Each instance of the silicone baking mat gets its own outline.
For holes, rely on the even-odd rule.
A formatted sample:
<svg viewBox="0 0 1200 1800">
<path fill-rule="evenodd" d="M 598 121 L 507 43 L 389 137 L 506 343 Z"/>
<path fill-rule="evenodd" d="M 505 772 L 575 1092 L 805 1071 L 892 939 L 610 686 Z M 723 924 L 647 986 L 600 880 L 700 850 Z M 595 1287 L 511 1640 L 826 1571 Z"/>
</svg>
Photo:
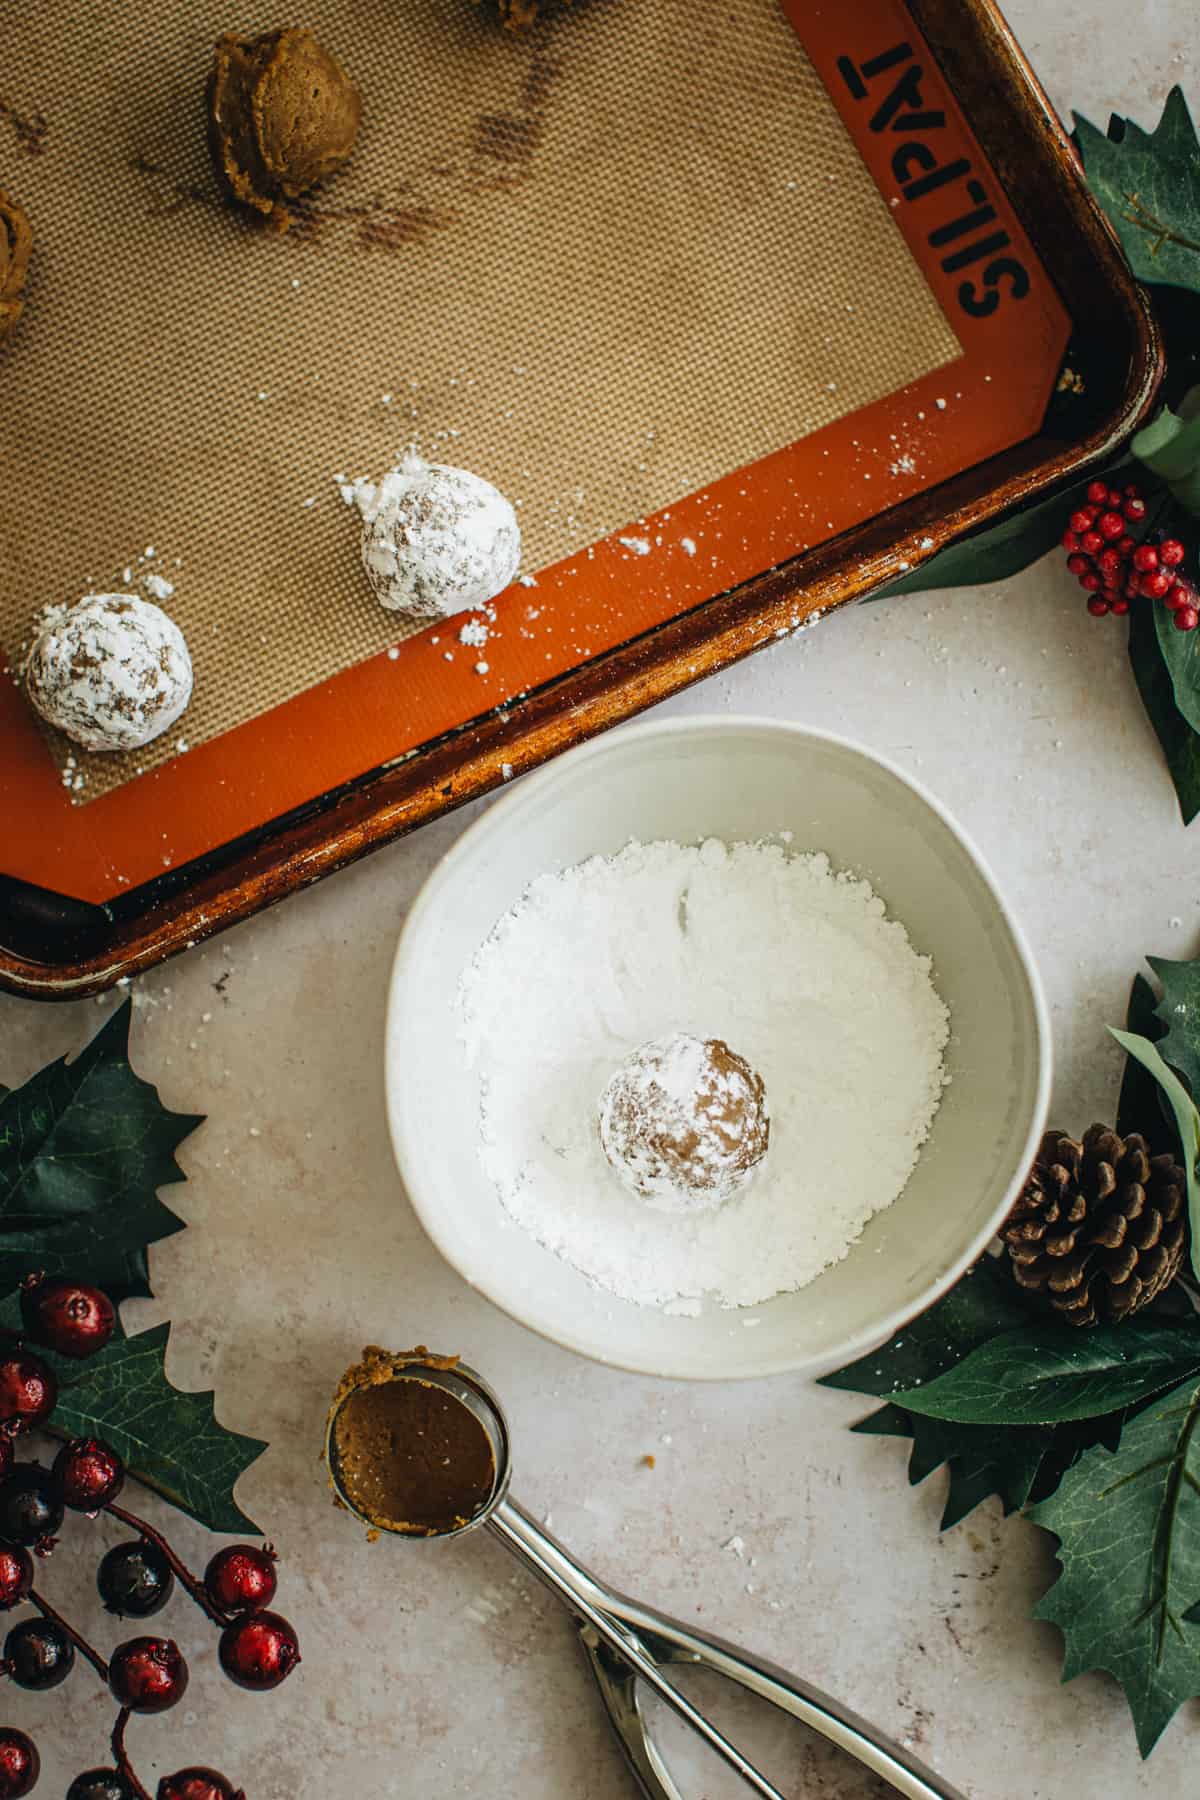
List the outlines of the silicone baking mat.
<svg viewBox="0 0 1200 1800">
<path fill-rule="evenodd" d="M 3 871 L 94 900 L 140 882 L 618 643 L 1034 430 L 1068 323 L 999 190 L 970 151 L 969 134 L 895 0 L 870 0 L 851 29 L 822 7 L 763 0 L 583 0 L 520 37 L 465 0 L 323 0 L 305 16 L 363 87 L 365 128 L 353 163 L 277 238 L 241 221 L 221 202 L 206 161 L 201 90 L 215 35 L 277 23 L 200 0 L 114 8 L 50 1 L 9 31 L 0 89 L 1 178 L 32 215 L 37 240 L 26 319 L 0 365 L 3 477 L 0 644 L 13 659 L 39 605 L 97 588 L 155 592 L 184 628 L 196 660 L 196 697 L 178 732 L 139 759 L 83 755 L 44 737 L 10 692 L 0 704 L 0 781 L 12 797 Z M 528 572 L 487 620 L 406 629 L 371 600 L 336 477 L 379 473 L 406 447 L 486 473 L 519 503 Z M 1009 322 L 1018 300 L 1029 380 L 1004 379 Z M 974 284 L 1006 247 L 1019 278 Z M 963 286 L 997 303 L 991 313 L 963 308 Z"/>
</svg>

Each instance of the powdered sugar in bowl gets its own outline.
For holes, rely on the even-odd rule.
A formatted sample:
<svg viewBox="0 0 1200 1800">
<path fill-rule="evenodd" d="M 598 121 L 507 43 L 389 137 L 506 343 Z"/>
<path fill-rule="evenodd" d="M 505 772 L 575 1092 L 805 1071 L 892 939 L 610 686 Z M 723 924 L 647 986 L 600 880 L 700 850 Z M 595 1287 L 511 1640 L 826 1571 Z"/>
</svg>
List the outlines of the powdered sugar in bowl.
<svg viewBox="0 0 1200 1800">
<path fill-rule="evenodd" d="M 726 717 L 632 726 L 568 754 L 506 795 L 474 824 L 434 872 L 408 918 L 393 970 L 387 1040 L 388 1110 L 394 1145 L 412 1204 L 433 1241 L 464 1278 L 524 1324 L 592 1358 L 660 1376 L 713 1378 L 829 1368 L 869 1349 L 944 1291 L 990 1238 L 1027 1170 L 1043 1126 L 1050 1073 L 1044 1005 L 1021 935 L 975 853 L 930 797 L 868 751 L 798 726 Z M 648 1158 L 603 1140 L 600 1115 L 607 1082 L 630 1074 L 667 1095 Z M 723 1111 L 707 1120 L 721 1135 L 695 1160 L 705 1110 L 679 1113 L 672 1083 L 708 1055 Z M 692 1194 L 675 1164 L 682 1149 L 716 1190 Z M 677 893 L 692 916 L 666 919 Z M 588 965 L 570 970 L 575 934 Z M 825 980 L 825 962 L 838 961 L 842 982 Z"/>
</svg>

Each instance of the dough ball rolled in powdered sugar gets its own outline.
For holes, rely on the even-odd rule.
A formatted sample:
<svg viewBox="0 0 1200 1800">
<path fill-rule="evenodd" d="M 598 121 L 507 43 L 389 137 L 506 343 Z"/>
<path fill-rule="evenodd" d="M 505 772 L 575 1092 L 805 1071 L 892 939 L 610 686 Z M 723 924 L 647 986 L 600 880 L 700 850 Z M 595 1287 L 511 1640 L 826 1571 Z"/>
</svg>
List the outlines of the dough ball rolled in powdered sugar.
<svg viewBox="0 0 1200 1800">
<path fill-rule="evenodd" d="M 427 618 L 441 618 L 484 606 L 504 590 L 516 576 L 520 564 L 521 533 L 513 506 L 491 483 L 465 469 L 429 463 L 411 454 L 377 483 L 359 481 L 342 486 L 343 498 L 359 507 L 363 520 L 361 551 L 365 571 L 378 600 L 385 608 Z"/>
<path fill-rule="evenodd" d="M 626 1188 L 660 1210 L 679 1213 L 708 1211 L 731 1197 L 749 1181 L 769 1148 L 769 1116 L 762 1078 L 720 1039 L 704 1040 L 686 1033 L 676 1033 L 645 1044 L 626 1059 L 605 1088 L 600 1115 L 600 1140 L 610 1163 Z"/>
<path fill-rule="evenodd" d="M 30 703 L 47 722 L 90 751 L 115 751 L 141 749 L 170 728 L 185 711 L 192 693 L 193 675 L 189 652 L 180 630 L 159 606 L 134 594 L 117 593 L 89 595 L 70 608 L 59 606 L 46 609 L 23 667 L 22 678 Z"/>
</svg>

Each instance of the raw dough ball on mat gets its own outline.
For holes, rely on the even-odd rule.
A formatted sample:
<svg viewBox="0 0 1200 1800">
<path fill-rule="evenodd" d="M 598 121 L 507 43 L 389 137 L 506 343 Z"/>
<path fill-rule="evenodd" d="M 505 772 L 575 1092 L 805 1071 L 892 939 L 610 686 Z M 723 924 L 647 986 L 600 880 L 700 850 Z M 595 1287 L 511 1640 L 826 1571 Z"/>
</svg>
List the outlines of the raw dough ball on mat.
<svg viewBox="0 0 1200 1800">
<path fill-rule="evenodd" d="M 376 484 L 361 481 L 343 489 L 344 496 L 359 507 L 363 517 L 362 559 L 373 590 L 383 607 L 425 618 L 440 618 L 487 605 L 514 580 L 520 563 L 520 531 L 513 505 L 490 483 L 465 469 L 428 463 L 413 454 Z"/>
<path fill-rule="evenodd" d="M 32 231 L 28 218 L 16 201 L 0 190 L 0 347 L 4 344 L 15 327 L 23 308 L 22 294 L 32 247 Z"/>
<path fill-rule="evenodd" d="M 171 727 L 183 713 L 192 694 L 192 666 L 185 640 L 175 624 L 156 604 L 130 594 L 90 595 L 73 606 L 48 608 L 23 667 L 24 686 L 31 703 L 46 721 L 89 750 L 104 751 L 141 749 Z"/>
<path fill-rule="evenodd" d="M 299 197 L 335 172 L 352 154 L 361 120 L 361 100 L 357 87 L 335 59 L 307 29 L 282 28 L 249 39 L 227 32 L 216 44 L 208 85 L 210 147 L 218 175 L 233 199 L 270 217 L 277 229 L 286 230 L 290 219 L 285 200 Z"/>
<path fill-rule="evenodd" d="M 701 1212 L 721 1204 L 744 1186 L 766 1154 L 769 1136 L 769 1112 L 761 1077 L 723 1041 L 679 1033 L 650 1042 L 632 1054 L 610 1079 L 601 1103 L 600 1132 L 604 1152 L 624 1185 L 662 1211 Z"/>
</svg>

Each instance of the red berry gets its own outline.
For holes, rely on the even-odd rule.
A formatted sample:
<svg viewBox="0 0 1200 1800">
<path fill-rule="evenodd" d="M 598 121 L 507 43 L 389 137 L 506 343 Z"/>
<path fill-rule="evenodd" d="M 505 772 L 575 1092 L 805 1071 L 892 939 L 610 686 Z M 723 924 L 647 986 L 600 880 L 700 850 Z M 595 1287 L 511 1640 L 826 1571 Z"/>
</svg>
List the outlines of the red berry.
<svg viewBox="0 0 1200 1800">
<path fill-rule="evenodd" d="M 1108 501 L 1109 493 L 1106 483 L 1100 480 L 1091 481 L 1086 491 L 1087 500 L 1097 506 L 1102 506 Z"/>
<path fill-rule="evenodd" d="M 1169 609 L 1173 611 L 1186 604 L 1190 604 L 1192 597 L 1191 591 L 1180 583 L 1176 583 L 1163 598 L 1163 604 Z"/>
<path fill-rule="evenodd" d="M 53 1411 L 58 1395 L 58 1381 L 53 1371 L 40 1357 L 22 1349 L 14 1349 L 0 1357 L 0 1425 L 6 1424 L 17 1429 L 29 1428 L 45 1421 Z"/>
<path fill-rule="evenodd" d="M 1121 569 L 1123 559 L 1117 549 L 1110 545 L 1100 552 L 1096 560 L 1098 569 L 1104 574 L 1114 574 Z"/>
<path fill-rule="evenodd" d="M 219 1660 L 226 1674 L 236 1685 L 252 1691 L 266 1691 L 279 1685 L 301 1659 L 297 1636 L 289 1622 L 276 1613 L 265 1611 L 246 1615 L 232 1622 L 222 1634 L 219 1645 Z"/>
<path fill-rule="evenodd" d="M 1152 599 L 1161 599 L 1170 591 L 1174 584 L 1172 576 L 1160 570 L 1142 576 L 1139 586 L 1142 596 Z"/>
<path fill-rule="evenodd" d="M 1110 612 L 1110 603 L 1098 597 L 1092 597 L 1087 603 L 1088 612 L 1096 617 L 1105 616 Z"/>
<path fill-rule="evenodd" d="M 129 1640 L 114 1651 L 109 1666 L 109 1687 L 117 1704 L 137 1713 L 158 1713 L 173 1707 L 182 1697 L 188 1685 L 188 1669 L 181 1652 L 172 1640 L 150 1637 L 140 1637 Z"/>
<path fill-rule="evenodd" d="M 1116 541 L 1115 547 L 1121 556 L 1126 558 L 1130 556 L 1135 548 L 1135 540 L 1129 536 L 1124 536 Z"/>
<path fill-rule="evenodd" d="M 1104 546 L 1104 540 L 1097 531 L 1087 530 L 1080 537 L 1080 548 L 1090 555 L 1096 555 Z"/>
<path fill-rule="evenodd" d="M 116 1498 L 124 1485 L 125 1473 L 122 1461 L 111 1447 L 96 1438 L 81 1438 L 64 1445 L 55 1459 L 53 1473 L 65 1505 L 71 1509 L 95 1514 Z"/>
<path fill-rule="evenodd" d="M 1180 540 L 1172 538 L 1164 538 L 1158 546 L 1158 552 L 1161 562 L 1168 567 L 1176 567 L 1184 561 L 1186 554 L 1186 548 Z"/>
<path fill-rule="evenodd" d="M 227 1779 L 212 1769 L 193 1766 L 161 1779 L 157 1791 L 157 1800 L 245 1800 L 243 1792 L 235 1789 Z"/>
<path fill-rule="evenodd" d="M 209 1598 L 218 1609 L 233 1614 L 254 1611 L 269 1607 L 276 1594 L 275 1551 L 270 1547 L 235 1545 L 217 1551 L 205 1570 L 204 1582 Z"/>
<path fill-rule="evenodd" d="M 0 1611 L 7 1611 L 19 1604 L 27 1597 L 33 1585 L 34 1573 L 33 1561 L 27 1549 L 3 1544 L 0 1548 Z"/>
<path fill-rule="evenodd" d="M 1112 509 L 1119 509 L 1122 504 L 1122 495 L 1119 490 L 1109 487 L 1106 491 L 1106 502 L 1108 507 Z"/>
<path fill-rule="evenodd" d="M 1124 495 L 1131 497 L 1137 498 L 1141 496 L 1141 490 L 1137 483 L 1128 483 L 1123 488 Z"/>
<path fill-rule="evenodd" d="M 1200 615 L 1195 606 L 1189 604 L 1177 608 L 1173 613 L 1173 622 L 1177 630 L 1187 632 L 1194 630 L 1200 621 Z"/>
<path fill-rule="evenodd" d="M 1111 610 L 1114 615 L 1124 615 L 1128 613 L 1130 609 L 1128 600 L 1122 599 L 1112 601 Z"/>
<path fill-rule="evenodd" d="M 1127 496 L 1121 504 L 1121 509 L 1126 520 L 1132 523 L 1139 523 L 1145 519 L 1147 511 L 1146 503 L 1139 497 L 1135 496 Z"/>
<path fill-rule="evenodd" d="M 1092 567 L 1090 559 L 1079 553 L 1068 556 L 1067 567 L 1070 572 L 1076 575 L 1080 575 L 1090 572 Z"/>
<path fill-rule="evenodd" d="M 1062 543 L 1063 548 L 1069 552 L 1073 552 L 1079 548 L 1079 539 L 1078 534 L 1068 528 L 1063 534 Z"/>
<path fill-rule="evenodd" d="M 1152 572 L 1158 569 L 1159 563 L 1159 557 L 1157 549 L 1153 546 L 1148 544 L 1138 545 L 1134 551 L 1132 559 L 1133 566 L 1141 572 Z"/>
<path fill-rule="evenodd" d="M 1102 588 L 1103 584 L 1101 579 L 1096 573 L 1092 572 L 1080 577 L 1080 585 L 1089 592 L 1097 592 Z"/>
<path fill-rule="evenodd" d="M 36 1747 L 26 1734 L 14 1727 L 0 1727 L 0 1800 L 21 1800 L 32 1792 L 39 1778 L 41 1762 Z"/>
<path fill-rule="evenodd" d="M 1109 540 L 1120 538 L 1125 532 L 1125 521 L 1118 512 L 1110 510 L 1101 513 L 1096 523 L 1096 529 L 1104 539 Z"/>
<path fill-rule="evenodd" d="M 1070 515 L 1069 522 L 1070 529 L 1081 534 L 1090 529 L 1097 517 L 1097 506 L 1089 506 L 1078 509 Z"/>
<path fill-rule="evenodd" d="M 107 1344 L 115 1328 L 116 1314 L 112 1301 L 98 1287 L 71 1280 L 33 1277 L 23 1284 L 22 1313 L 29 1334 L 40 1344 L 68 1357 L 83 1358 L 95 1354 Z"/>
</svg>

